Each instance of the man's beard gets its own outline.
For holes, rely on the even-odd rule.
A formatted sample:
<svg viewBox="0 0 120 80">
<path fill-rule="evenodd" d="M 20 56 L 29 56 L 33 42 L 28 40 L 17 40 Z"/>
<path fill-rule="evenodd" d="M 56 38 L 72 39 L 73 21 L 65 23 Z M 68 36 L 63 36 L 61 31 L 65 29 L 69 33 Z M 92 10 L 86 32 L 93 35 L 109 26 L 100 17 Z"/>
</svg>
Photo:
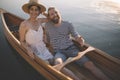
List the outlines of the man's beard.
<svg viewBox="0 0 120 80">
<path fill-rule="evenodd" d="M 60 19 L 58 18 L 54 18 L 51 20 L 54 24 L 58 24 Z"/>
<path fill-rule="evenodd" d="M 59 23 L 59 19 L 55 20 L 54 18 L 52 21 L 54 24 L 58 24 Z"/>
</svg>

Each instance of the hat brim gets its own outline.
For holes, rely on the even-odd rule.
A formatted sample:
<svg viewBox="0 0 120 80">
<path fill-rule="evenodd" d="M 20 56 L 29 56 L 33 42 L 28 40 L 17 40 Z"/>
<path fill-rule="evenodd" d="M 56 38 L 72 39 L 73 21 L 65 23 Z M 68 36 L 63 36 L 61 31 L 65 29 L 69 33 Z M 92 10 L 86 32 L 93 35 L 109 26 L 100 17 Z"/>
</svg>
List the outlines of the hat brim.
<svg viewBox="0 0 120 80">
<path fill-rule="evenodd" d="M 46 9 L 43 5 L 36 3 L 26 3 L 28 4 L 24 4 L 22 7 L 23 11 L 27 13 L 29 13 L 29 11 L 28 7 L 31 5 L 39 6 L 41 8 L 40 11 L 42 12 L 46 11 Z"/>
</svg>

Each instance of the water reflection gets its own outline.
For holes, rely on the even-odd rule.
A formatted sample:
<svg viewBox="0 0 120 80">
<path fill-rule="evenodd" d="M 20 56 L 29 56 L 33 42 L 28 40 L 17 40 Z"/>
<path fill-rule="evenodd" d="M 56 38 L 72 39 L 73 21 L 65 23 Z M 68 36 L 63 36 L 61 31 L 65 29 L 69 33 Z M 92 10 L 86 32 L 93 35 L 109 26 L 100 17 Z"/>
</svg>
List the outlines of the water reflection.
<svg viewBox="0 0 120 80">
<path fill-rule="evenodd" d="M 75 27 L 75 28 L 85 39 L 87 43 L 91 44 L 91 45 L 100 49 L 104 51 L 113 56 L 118 57 L 120 58 L 120 42 L 120 33 L 119 14 L 118 9 L 114 9 L 110 7 L 108 8 L 109 7 L 104 4 L 104 6 L 105 7 L 96 5 L 97 2 L 102 0 L 74 0 L 74 2 L 72 2 L 69 0 L 41 0 L 42 3 L 46 5 L 46 7 L 52 6 L 56 6 L 60 11 L 64 20 L 68 20 L 68 21 L 72 22 Z M 1 78 L 5 80 L 11 79 L 14 80 L 35 80 L 33 79 L 41 80 L 42 77 L 27 63 L 18 55 L 16 51 L 12 48 L 11 47 L 6 40 L 4 35 L 3 32 L 1 21 L 0 22 L 0 45 L 0 64 L 1 62 L 0 70 L 3 75 L 5 75 Z M 21 10 L 21 6 L 26 2 L 28 2 L 28 0 L 11 0 L 11 2 L 6 4 L 7 0 L 2 0 L 0 3 L 0 8 L 3 8 L 10 12 L 15 14 L 23 18 L 27 18 L 29 16 Z M 62 5 L 66 2 L 68 4 L 64 5 Z M 3 77 L 6 76 L 8 77 Z M 106 11 L 108 12 L 105 12 Z M 2 46 L 3 45 L 5 46 Z M 14 77 L 15 76 L 17 77 Z"/>
</svg>

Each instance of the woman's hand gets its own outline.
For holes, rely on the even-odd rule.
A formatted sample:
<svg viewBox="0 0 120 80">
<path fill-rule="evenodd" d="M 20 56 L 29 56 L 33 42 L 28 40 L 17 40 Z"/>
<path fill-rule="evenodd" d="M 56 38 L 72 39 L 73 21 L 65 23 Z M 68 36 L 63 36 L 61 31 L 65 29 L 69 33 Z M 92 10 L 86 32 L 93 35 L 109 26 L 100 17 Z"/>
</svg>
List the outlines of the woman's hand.
<svg viewBox="0 0 120 80">
<path fill-rule="evenodd" d="M 27 51 L 29 56 L 33 59 L 34 59 L 34 54 L 32 50 L 30 49 L 28 50 Z"/>
</svg>

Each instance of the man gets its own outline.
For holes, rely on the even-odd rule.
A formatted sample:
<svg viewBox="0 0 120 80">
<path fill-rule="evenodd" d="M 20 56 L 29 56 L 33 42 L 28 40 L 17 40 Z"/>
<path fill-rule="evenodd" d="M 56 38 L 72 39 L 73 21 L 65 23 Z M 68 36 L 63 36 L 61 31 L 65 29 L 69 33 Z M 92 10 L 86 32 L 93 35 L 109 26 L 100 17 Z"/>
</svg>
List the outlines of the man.
<svg viewBox="0 0 120 80">
<path fill-rule="evenodd" d="M 74 38 L 82 47 L 84 44 L 84 40 L 74 29 L 71 23 L 70 23 L 66 21 L 62 21 L 61 18 L 60 14 L 54 7 L 50 7 L 48 10 L 48 16 L 49 22 L 48 22 L 45 24 L 45 28 L 47 36 L 49 42 L 53 48 L 55 54 L 55 58 L 56 62 L 55 60 L 56 63 L 54 64 L 62 64 L 64 60 L 65 62 L 66 58 L 70 57 L 74 57 L 77 56 L 77 55 L 79 51 L 72 41 L 70 37 L 70 36 L 74 37 Z M 83 66 L 92 72 L 98 79 L 103 80 L 109 80 L 90 60 L 85 56 L 82 57 L 82 58 L 76 61 L 78 64 Z"/>
</svg>

